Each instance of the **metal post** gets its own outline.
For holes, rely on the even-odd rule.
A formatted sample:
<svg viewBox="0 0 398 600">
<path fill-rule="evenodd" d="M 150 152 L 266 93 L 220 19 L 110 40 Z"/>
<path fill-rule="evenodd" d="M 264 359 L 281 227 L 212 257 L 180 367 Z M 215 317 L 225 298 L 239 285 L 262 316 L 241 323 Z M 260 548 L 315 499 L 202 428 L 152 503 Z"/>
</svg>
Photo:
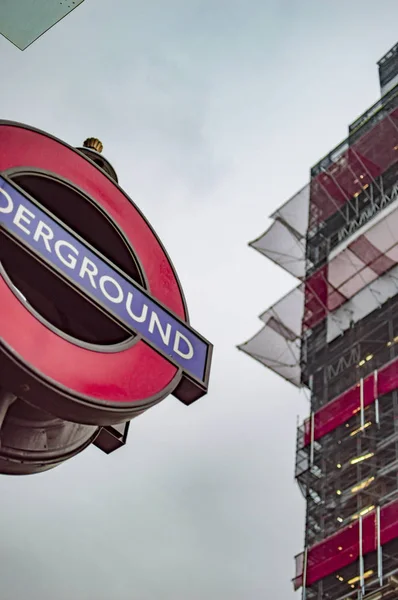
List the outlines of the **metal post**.
<svg viewBox="0 0 398 600">
<path fill-rule="evenodd" d="M 378 390 L 378 372 L 377 368 L 374 372 L 374 388 L 375 408 L 375 416 L 376 424 L 380 427 L 379 409 Z"/>
<path fill-rule="evenodd" d="M 314 412 L 311 412 L 311 418 L 310 425 L 311 429 L 310 436 L 311 434 L 310 451 L 310 465 L 312 468 L 314 461 Z"/>
<path fill-rule="evenodd" d="M 363 547 L 363 528 L 362 517 L 360 514 L 359 519 L 359 566 L 360 574 L 359 572 L 360 580 L 360 589 L 362 594 L 364 594 L 364 570 Z"/>
<path fill-rule="evenodd" d="M 360 381 L 360 422 L 361 430 L 365 429 L 364 428 L 365 423 L 364 404 L 364 391 L 363 378 L 361 378 Z"/>
<path fill-rule="evenodd" d="M 308 547 L 306 547 L 304 551 L 304 555 L 303 572 L 303 582 L 302 586 L 303 586 L 302 600 L 306 600 L 306 589 L 307 575 L 307 571 L 308 551 Z"/>
<path fill-rule="evenodd" d="M 350 198 L 345 190 L 341 186 L 332 173 L 327 171 L 328 170 L 321 166 L 321 172 L 332 180 L 338 189 L 345 197 L 348 205 L 352 207 L 355 212 L 355 208 L 352 203 L 352 198 Z M 320 185 L 325 193 L 329 198 L 334 205 L 336 209 L 343 217 L 348 224 L 348 219 L 347 215 L 332 197 L 327 190 L 324 185 L 320 181 Z"/>
<path fill-rule="evenodd" d="M 382 549 L 381 542 L 380 519 L 380 506 L 377 506 L 376 515 L 376 522 L 377 544 L 377 549 L 378 571 L 379 584 L 381 588 L 383 585 L 383 566 Z"/>
<path fill-rule="evenodd" d="M 376 423 L 380 429 L 379 407 L 379 403 L 378 399 L 376 399 L 375 406 L 375 415 Z"/>
</svg>

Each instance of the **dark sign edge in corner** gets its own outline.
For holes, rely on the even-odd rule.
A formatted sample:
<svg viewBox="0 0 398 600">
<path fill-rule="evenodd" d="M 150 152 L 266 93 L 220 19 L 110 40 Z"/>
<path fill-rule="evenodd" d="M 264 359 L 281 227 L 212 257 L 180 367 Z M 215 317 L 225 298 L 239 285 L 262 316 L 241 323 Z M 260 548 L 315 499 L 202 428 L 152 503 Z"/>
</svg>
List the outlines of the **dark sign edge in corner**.
<svg viewBox="0 0 398 600">
<path fill-rule="evenodd" d="M 66 14 L 61 17 L 51 25 L 45 29 L 38 35 L 32 39 L 25 45 L 20 45 L 15 41 L 8 37 L 5 33 L 0 30 L 0 35 L 9 42 L 20 51 L 24 51 L 25 50 L 38 40 L 45 34 L 67 17 L 77 8 L 82 5 L 85 0 L 80 0 L 79 3 L 72 7 Z"/>
</svg>

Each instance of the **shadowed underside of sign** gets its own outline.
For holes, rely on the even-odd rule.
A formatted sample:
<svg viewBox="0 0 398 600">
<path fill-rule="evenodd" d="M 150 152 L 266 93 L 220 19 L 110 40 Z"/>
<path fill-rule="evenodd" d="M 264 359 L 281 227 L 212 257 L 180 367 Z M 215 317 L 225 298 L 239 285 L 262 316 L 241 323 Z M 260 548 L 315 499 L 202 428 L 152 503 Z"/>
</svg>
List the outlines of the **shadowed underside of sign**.
<svg viewBox="0 0 398 600">
<path fill-rule="evenodd" d="M 1 0 L 0 5 L 0 33 L 21 50 L 25 50 L 26 48 L 83 2 L 83 0 Z"/>
</svg>

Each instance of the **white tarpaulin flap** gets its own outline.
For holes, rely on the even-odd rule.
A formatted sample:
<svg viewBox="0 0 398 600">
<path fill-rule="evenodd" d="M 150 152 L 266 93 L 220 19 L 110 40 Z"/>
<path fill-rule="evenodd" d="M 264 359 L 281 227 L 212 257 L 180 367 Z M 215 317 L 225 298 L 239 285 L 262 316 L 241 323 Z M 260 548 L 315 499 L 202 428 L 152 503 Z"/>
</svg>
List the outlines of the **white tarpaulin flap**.
<svg viewBox="0 0 398 600">
<path fill-rule="evenodd" d="M 302 286 L 299 286 L 287 294 L 274 305 L 265 311 L 260 317 L 260 318 L 266 325 L 271 318 L 278 320 L 286 330 L 290 330 L 295 338 L 300 337 L 301 335 L 301 324 L 303 316 L 304 306 L 304 296 Z"/>
<path fill-rule="evenodd" d="M 287 225 L 298 233 L 301 238 L 305 238 L 308 227 L 309 217 L 310 185 L 307 184 L 274 213 L 270 216 L 274 220 L 279 220 Z"/>
<path fill-rule="evenodd" d="M 339 308 L 327 316 L 327 341 L 329 343 L 349 328 L 353 322 L 355 323 L 362 319 L 379 307 L 390 298 L 394 296 L 398 293 L 398 266 L 396 266 L 385 274 L 381 276 L 363 289 Z"/>
<path fill-rule="evenodd" d="M 258 239 L 250 243 L 250 246 L 257 250 L 297 278 L 302 278 L 305 274 L 305 261 L 304 240 L 298 239 L 294 233 L 288 229 L 279 221 L 275 221 L 265 233 Z"/>
<path fill-rule="evenodd" d="M 262 330 L 246 343 L 237 347 L 263 364 L 295 385 L 300 387 L 300 378 L 301 374 L 300 363 L 300 354 L 299 341 L 291 342 L 286 340 L 266 325 Z"/>
<path fill-rule="evenodd" d="M 358 236 L 354 241 L 350 243 L 330 261 L 328 269 L 328 280 L 332 287 L 340 291 L 346 298 L 350 298 L 385 272 L 392 268 L 398 261 L 398 206 L 393 210 L 385 213 L 385 217 L 367 230 L 364 234 Z"/>
<path fill-rule="evenodd" d="M 309 185 L 307 185 L 270 217 L 275 221 L 265 233 L 249 244 L 251 246 L 266 256 L 271 260 L 283 268 L 294 276 L 301 279 L 305 276 L 305 237 L 308 224 L 309 206 Z"/>
<path fill-rule="evenodd" d="M 375 219 L 375 223 L 364 228 L 363 233 L 359 230 L 358 235 L 335 249 L 334 256 L 328 263 L 317 270 L 306 280 L 306 298 L 304 327 L 311 329 L 319 323 L 331 312 L 342 306 L 369 285 L 372 286 L 383 274 L 387 273 L 398 264 L 398 197 L 382 214 L 383 218 Z"/>
<path fill-rule="evenodd" d="M 301 385 L 300 353 L 301 343 L 301 324 L 304 307 L 304 295 L 300 285 L 261 315 L 261 319 L 265 324 L 262 330 L 247 342 L 237 347 L 292 383 L 297 386 Z"/>
</svg>

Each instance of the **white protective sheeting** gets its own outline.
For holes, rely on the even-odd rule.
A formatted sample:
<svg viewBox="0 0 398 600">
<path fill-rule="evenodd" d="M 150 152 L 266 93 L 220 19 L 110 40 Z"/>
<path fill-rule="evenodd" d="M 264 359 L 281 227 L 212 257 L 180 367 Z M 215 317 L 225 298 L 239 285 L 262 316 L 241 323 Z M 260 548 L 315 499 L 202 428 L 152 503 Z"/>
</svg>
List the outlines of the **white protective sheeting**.
<svg viewBox="0 0 398 600">
<path fill-rule="evenodd" d="M 387 209 L 383 214 L 383 218 L 374 222 L 372 226 L 365 227 L 365 231 L 357 236 L 347 244 L 340 245 L 340 252 L 331 259 L 329 263 L 311 275 L 305 282 L 306 292 L 304 328 L 312 328 L 319 323 L 330 313 L 343 306 L 348 311 L 347 303 L 363 290 L 368 287 L 374 290 L 374 283 L 383 275 L 391 271 L 398 263 L 398 202 L 394 202 L 393 210 Z"/>
<path fill-rule="evenodd" d="M 305 236 L 308 225 L 309 205 L 309 185 L 307 185 L 295 195 L 271 216 L 274 222 L 265 233 L 249 244 L 249 245 L 263 254 L 294 276 L 301 279 L 305 276 Z"/>
<path fill-rule="evenodd" d="M 310 192 L 310 185 L 307 184 L 275 212 L 270 217 L 274 220 L 279 220 L 287 225 L 298 233 L 301 238 L 305 238 L 308 227 Z"/>
<path fill-rule="evenodd" d="M 361 319 L 396 293 L 398 282 L 398 205 L 392 210 L 386 210 L 384 217 L 365 229 L 365 233 L 355 236 L 352 242 L 342 245 L 340 250 L 329 263 L 327 270 L 320 279 L 315 272 L 313 280 L 307 281 L 307 305 L 314 294 L 319 297 L 329 313 L 327 317 L 327 338 L 331 341 L 349 327 L 351 322 Z M 239 348 L 296 385 L 300 385 L 300 370 L 301 324 L 304 312 L 304 283 L 300 285 L 260 316 L 265 325 L 263 329 Z M 278 241 L 277 227 L 284 227 L 277 220 L 268 231 L 270 244 Z M 317 289 L 323 278 L 326 278 L 327 287 Z M 322 289 L 326 290 L 327 297 L 323 298 Z"/>
<path fill-rule="evenodd" d="M 398 160 L 398 108 L 391 104 L 392 109 L 386 116 L 384 111 L 357 140 L 347 139 L 312 169 L 312 181 L 271 216 L 272 223 L 265 233 L 249 244 L 301 281 L 300 285 L 261 316 L 264 323 L 263 329 L 239 348 L 296 385 L 300 385 L 300 332 L 309 332 L 326 318 L 329 342 L 344 331 L 351 323 L 363 317 L 395 293 L 398 276 L 398 211 L 395 205 L 398 200 L 398 187 L 394 186 L 389 198 L 380 196 L 385 182 L 390 187 L 395 171 L 390 169 Z M 339 242 L 328 257 L 328 262 L 314 271 L 308 263 L 305 250 L 307 229 L 315 228 L 311 233 L 322 233 L 321 224 L 339 211 L 346 223 L 340 230 L 329 232 L 338 222 L 330 221 L 330 227 L 324 227 L 324 236 L 337 235 L 332 241 Z M 367 189 L 368 204 L 363 211 L 364 196 L 360 196 Z M 321 258 L 324 249 L 322 245 L 318 248 Z M 367 120 L 375 113 L 367 112 Z"/>
<path fill-rule="evenodd" d="M 398 85 L 398 73 L 395 77 L 383 86 L 381 88 L 381 92 L 382 96 L 386 94 L 390 91 L 397 85 Z"/>
<path fill-rule="evenodd" d="M 302 278 L 305 274 L 304 249 L 304 241 L 299 240 L 296 236 L 279 221 L 275 221 L 265 233 L 258 239 L 250 243 L 250 246 L 257 250 L 297 278 Z"/>
<path fill-rule="evenodd" d="M 393 267 L 398 261 L 398 206 L 395 204 L 395 210 L 384 214 L 384 218 L 377 222 L 364 233 L 348 244 L 346 248 L 330 261 L 328 269 L 328 281 L 333 288 L 338 290 L 347 298 L 351 298 L 358 292 L 385 272 Z"/>
<path fill-rule="evenodd" d="M 351 322 L 357 322 L 365 317 L 380 306 L 390 298 L 397 294 L 398 290 L 398 266 L 395 267 L 364 288 L 356 295 L 335 311 L 327 316 L 327 341 L 329 343 L 349 328 Z"/>
<path fill-rule="evenodd" d="M 247 342 L 237 347 L 298 387 L 301 385 L 300 353 L 301 343 L 301 324 L 304 307 L 304 295 L 299 286 L 288 294 L 259 317 L 264 323 L 264 328 Z"/>
</svg>

